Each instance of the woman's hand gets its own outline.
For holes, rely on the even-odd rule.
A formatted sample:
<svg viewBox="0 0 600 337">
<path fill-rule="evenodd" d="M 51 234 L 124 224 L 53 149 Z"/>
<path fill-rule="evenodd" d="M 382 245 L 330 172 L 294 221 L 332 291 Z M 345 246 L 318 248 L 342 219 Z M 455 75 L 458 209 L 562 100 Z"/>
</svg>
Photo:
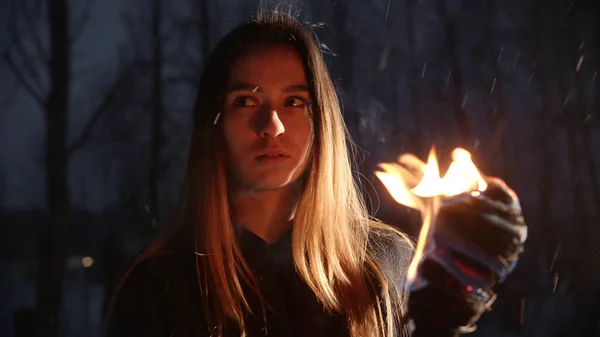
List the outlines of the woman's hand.
<svg viewBox="0 0 600 337">
<path fill-rule="evenodd" d="M 430 244 L 432 248 L 426 251 L 425 257 L 418 269 L 415 285 L 410 289 L 409 302 L 409 314 L 416 325 L 415 336 L 453 336 L 475 330 L 474 324 L 495 299 L 493 287 L 504 280 L 516 265 L 527 235 L 527 230 L 516 194 L 501 179 L 491 178 L 485 191 L 481 193 L 468 193 L 443 200 L 437 218 Z"/>
</svg>

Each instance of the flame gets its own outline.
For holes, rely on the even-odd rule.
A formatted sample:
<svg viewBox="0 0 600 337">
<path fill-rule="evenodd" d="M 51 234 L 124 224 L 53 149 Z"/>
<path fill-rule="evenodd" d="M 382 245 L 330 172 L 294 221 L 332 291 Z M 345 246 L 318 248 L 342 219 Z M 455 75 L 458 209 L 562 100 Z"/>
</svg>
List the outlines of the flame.
<svg viewBox="0 0 600 337">
<path fill-rule="evenodd" d="M 379 178 L 396 202 L 411 208 L 419 210 L 422 216 L 422 225 L 419 235 L 415 252 L 407 273 L 407 280 L 409 284 L 415 281 L 417 268 L 423 257 L 428 243 L 432 234 L 436 216 L 443 197 L 452 197 L 463 193 L 470 192 L 474 195 L 484 191 L 487 187 L 486 181 L 472 161 L 469 152 L 461 148 L 454 149 L 452 153 L 452 161 L 445 175 L 441 178 L 434 146 L 432 147 L 426 164 L 412 154 L 407 154 L 400 156 L 397 163 L 380 163 L 381 170 L 374 173 Z M 429 245 L 429 249 L 433 249 L 433 245 Z"/>
</svg>

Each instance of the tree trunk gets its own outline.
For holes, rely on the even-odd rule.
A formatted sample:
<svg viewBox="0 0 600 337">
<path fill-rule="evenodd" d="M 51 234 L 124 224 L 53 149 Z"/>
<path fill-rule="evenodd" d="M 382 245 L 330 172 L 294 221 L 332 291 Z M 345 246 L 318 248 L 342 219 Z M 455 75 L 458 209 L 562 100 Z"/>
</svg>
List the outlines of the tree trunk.
<svg viewBox="0 0 600 337">
<path fill-rule="evenodd" d="M 596 129 L 600 131 L 600 69 L 597 69 L 595 73 L 594 85 L 596 89 L 594 103 L 593 105 L 595 113 L 594 117 L 596 124 Z M 593 29 L 594 32 L 598 32 L 600 29 L 600 2 L 596 1 L 595 4 L 593 11 L 595 14 L 593 22 L 594 22 Z M 597 49 L 596 57 L 599 57 L 600 51 L 600 34 L 596 33 L 595 45 Z"/>
<path fill-rule="evenodd" d="M 349 35 L 346 29 L 349 13 L 349 8 L 346 0 L 332 0 L 333 10 L 333 25 L 335 41 L 338 51 L 337 59 L 334 63 L 334 73 L 337 73 L 342 79 L 339 84 L 343 92 L 350 96 L 349 94 L 352 90 L 354 85 L 354 74 L 353 70 L 354 58 L 354 48 L 355 42 L 353 37 Z M 356 110 L 352 109 L 352 104 L 348 104 L 343 100 L 349 97 L 342 97 L 341 101 L 344 115 L 346 122 L 351 133 L 357 143 L 361 144 L 360 129 L 360 116 Z"/>
<path fill-rule="evenodd" d="M 557 81 L 559 88 L 559 92 L 564 100 L 562 113 L 557 116 L 555 120 L 556 125 L 564 129 L 567 135 L 567 143 L 569 163 L 569 173 L 570 183 L 572 187 L 572 208 L 573 212 L 571 219 L 577 227 L 571 229 L 578 233 L 585 225 L 586 211 L 584 205 L 584 201 L 582 188 L 582 184 L 578 182 L 581 170 L 579 149 L 581 148 L 576 138 L 576 134 L 582 131 L 580 127 L 583 118 L 581 115 L 581 96 L 584 92 L 577 92 L 577 99 L 574 103 L 572 99 L 568 100 L 571 95 L 568 75 L 576 68 L 574 63 L 577 59 L 574 54 L 569 42 L 563 44 L 567 46 L 566 50 L 555 50 L 556 60 L 556 66 L 560 71 L 557 72 Z M 559 3 L 555 2 L 553 17 L 559 17 L 566 14 L 558 9 Z M 553 33 L 553 41 L 560 41 L 564 39 L 558 30 L 554 28 Z M 566 39 L 572 40 L 574 36 L 570 36 Z M 566 21 L 567 29 L 569 29 L 569 22 Z M 586 236 L 577 236 L 582 239 Z"/>
<path fill-rule="evenodd" d="M 451 58 L 451 79 L 453 109 L 458 129 L 460 143 L 465 149 L 470 150 L 470 132 L 468 118 L 462 104 L 464 95 L 463 88 L 462 70 L 457 53 L 457 38 L 456 25 L 453 19 L 449 17 L 444 0 L 437 0 L 437 10 L 439 18 L 443 23 L 446 39 L 446 49 Z"/>
<path fill-rule="evenodd" d="M 510 180 L 510 163 L 508 141 L 503 135 L 506 131 L 509 123 L 510 123 L 505 99 L 502 74 L 499 68 L 498 63 L 493 57 L 490 64 L 495 83 L 493 83 L 494 89 L 490 94 L 492 103 L 492 109 L 495 110 L 490 119 L 493 138 L 490 142 L 488 150 L 485 156 L 489 167 L 503 173 L 502 178 L 505 180 Z M 485 13 L 483 21 L 484 35 L 484 45 L 488 54 L 493 54 L 495 43 L 498 40 L 491 25 L 494 17 L 493 11 L 497 5 L 501 5 L 502 2 L 491 1 L 484 5 L 487 9 Z M 498 158 L 502 156 L 504 164 L 503 171 L 500 167 Z"/>
<path fill-rule="evenodd" d="M 211 26 L 210 17 L 210 11 L 209 0 L 201 0 L 201 10 L 200 8 L 201 16 L 201 22 L 200 26 L 201 30 L 200 32 L 202 44 L 201 47 L 202 57 L 202 61 L 205 65 L 210 54 L 210 24 Z"/>
<path fill-rule="evenodd" d="M 553 194 L 555 190 L 551 172 L 554 166 L 554 152 L 548 147 L 548 141 L 554 134 L 555 129 L 550 120 L 557 104 L 553 104 L 556 100 L 556 94 L 551 86 L 556 85 L 556 80 L 550 75 L 553 60 L 551 56 L 554 52 L 550 39 L 546 38 L 547 30 L 547 9 L 544 0 L 538 0 L 536 4 L 536 11 L 534 19 L 535 39 L 534 55 L 537 55 L 537 69 L 534 69 L 536 81 L 540 85 L 541 95 L 540 106 L 537 113 L 538 117 L 537 119 L 538 127 L 536 131 L 537 135 L 539 150 L 539 159 L 540 175 L 537 182 L 540 205 L 540 212 L 539 219 L 542 225 L 541 228 L 545 229 L 546 233 L 556 233 L 556 229 L 550 221 L 552 217 L 551 200 Z M 555 255 L 556 242 L 550 243 L 550 249 L 547 253 L 551 256 Z M 543 284 L 550 284 L 548 274 Z M 551 234 L 550 241 L 552 241 L 556 235 Z"/>
<path fill-rule="evenodd" d="M 422 122 L 422 118 L 418 111 L 417 106 L 418 93 L 416 80 L 418 72 L 415 68 L 415 47 L 414 24 L 413 12 L 415 5 L 413 0 L 406 0 L 405 3 L 404 17 L 406 36 L 406 43 L 407 55 L 406 70 L 408 74 L 407 78 L 408 96 L 408 108 L 414 120 L 414 129 L 411 134 L 411 146 L 415 149 L 413 153 L 425 154 L 428 149 L 423 148 Z"/>
<path fill-rule="evenodd" d="M 46 194 L 48 214 L 48 222 L 43 231 L 40 241 L 40 264 L 37 289 L 35 327 L 36 337 L 54 337 L 58 334 L 62 289 L 62 281 L 65 261 L 69 203 L 67 173 L 68 173 L 66 136 L 67 132 L 70 71 L 70 58 L 68 5 L 66 0 L 50 0 L 48 7 L 48 20 L 50 35 L 50 90 L 45 105 L 46 131 Z"/>
<path fill-rule="evenodd" d="M 154 0 L 153 7 L 152 29 L 153 43 L 153 75 L 154 83 L 152 97 L 154 101 L 153 106 L 151 129 L 151 156 L 149 180 L 150 192 L 150 203 L 149 208 L 151 223 L 150 233 L 152 233 L 155 224 L 159 219 L 160 201 L 160 196 L 159 181 L 161 173 L 161 149 L 164 143 L 164 137 L 162 128 L 163 116 L 162 87 L 162 69 L 163 65 L 162 50 L 162 0 Z"/>
<path fill-rule="evenodd" d="M 600 194 L 592 144 L 592 130 L 590 130 L 590 123 L 585 123 L 584 119 L 591 113 L 588 108 L 586 91 L 581 72 L 575 69 L 575 64 L 580 56 L 579 46 L 582 40 L 577 31 L 577 27 L 582 22 L 578 23 L 576 15 L 584 10 L 585 4 L 575 4 L 567 14 L 567 34 L 569 40 L 567 46 L 567 57 L 562 58 L 574 62 L 565 64 L 566 69 L 574 69 L 574 88 L 577 94 L 577 100 L 570 105 L 570 111 L 566 111 L 570 117 L 570 121 L 567 125 L 569 136 L 569 150 L 571 154 L 571 161 L 574 165 L 571 174 L 573 183 L 574 209 L 573 223 L 578 229 L 578 240 L 581 240 L 583 248 L 579 253 L 590 257 L 588 261 L 593 263 L 593 257 L 597 251 L 597 238 L 594 238 L 595 230 L 594 226 L 595 216 L 600 206 Z M 596 299 L 588 295 L 598 290 L 597 272 L 590 273 L 588 263 L 579 263 L 576 267 L 579 277 L 579 292 L 575 302 L 583 322 L 591 322 L 597 318 L 589 314 Z M 591 187 L 579 181 L 579 176 L 583 175 L 586 170 L 589 177 Z M 596 207 L 596 211 L 591 211 L 584 195 L 590 193 L 592 207 Z"/>
<path fill-rule="evenodd" d="M 595 154 L 593 151 L 593 140 L 591 127 L 592 123 L 584 122 L 588 115 L 593 113 L 588 109 L 587 98 L 584 80 L 581 72 L 576 70 L 574 82 L 577 95 L 577 100 L 574 106 L 574 127 L 581 133 L 584 150 L 583 158 L 585 158 L 585 163 L 589 176 L 591 185 L 590 188 L 592 192 L 592 204 L 595 205 L 597 210 L 600 210 L 600 187 L 597 172 L 594 161 Z M 573 8 L 567 15 L 568 19 L 567 23 L 568 27 L 568 32 L 570 36 L 568 50 L 569 52 L 567 60 L 577 61 L 581 55 L 578 49 L 580 41 L 585 41 L 578 35 L 576 30 L 578 25 L 577 19 L 575 16 L 577 12 L 582 10 L 579 8 Z M 577 4 L 578 7 L 584 6 L 584 4 Z M 573 61 L 573 67 L 576 67 Z"/>
<path fill-rule="evenodd" d="M 369 181 L 373 174 L 369 168 L 370 166 L 364 150 L 365 143 L 362 136 L 361 125 L 361 117 L 359 112 L 354 108 L 355 102 L 349 102 L 354 84 L 354 79 L 355 37 L 351 36 L 346 29 L 349 18 L 350 8 L 348 0 L 332 0 L 333 12 L 333 20 L 334 37 L 336 46 L 339 51 L 336 62 L 334 62 L 334 74 L 337 73 L 342 80 L 337 84 L 343 93 L 340 98 L 341 107 L 344 117 L 345 122 L 354 142 L 360 147 L 358 158 L 355 158 L 356 162 L 355 170 L 359 173 L 359 184 L 363 186 L 362 190 L 362 195 L 367 205 L 368 210 L 372 215 L 375 209 L 369 201 L 372 200 L 369 191 L 365 188 L 371 185 Z"/>
<path fill-rule="evenodd" d="M 354 52 L 355 44 L 354 37 L 347 33 L 346 26 L 349 18 L 349 8 L 347 0 L 332 0 L 333 12 L 333 25 L 335 44 L 338 50 L 336 57 L 338 59 L 333 62 L 333 76 L 338 76 L 342 80 L 335 84 L 341 89 L 342 94 L 340 98 L 341 108 L 349 131 L 353 139 L 358 145 L 363 146 L 362 141 L 360 123 L 360 115 L 357 110 L 353 108 L 353 103 L 345 101 L 351 97 L 350 93 L 353 89 L 354 83 Z M 364 168 L 360 170 L 364 174 Z"/>
</svg>

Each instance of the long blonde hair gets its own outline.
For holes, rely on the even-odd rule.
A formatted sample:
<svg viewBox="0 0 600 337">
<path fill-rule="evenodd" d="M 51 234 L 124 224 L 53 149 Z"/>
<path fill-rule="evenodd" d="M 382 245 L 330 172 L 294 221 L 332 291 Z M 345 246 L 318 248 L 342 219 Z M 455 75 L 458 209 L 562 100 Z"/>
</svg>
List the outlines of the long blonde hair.
<svg viewBox="0 0 600 337">
<path fill-rule="evenodd" d="M 207 321 L 210 327 L 216 327 L 214 334 L 219 335 L 225 334 L 227 323 L 235 322 L 244 336 L 245 332 L 244 316 L 251 311 L 244 292 L 246 286 L 260 296 L 256 281 L 240 250 L 232 221 L 228 197 L 222 133 L 219 127 L 214 125 L 215 115 L 220 112 L 231 65 L 251 48 L 280 44 L 292 45 L 302 58 L 312 98 L 311 114 L 314 131 L 313 159 L 304 177 L 304 189 L 298 205 L 293 227 L 292 242 L 294 263 L 299 276 L 305 281 L 328 312 L 345 315 L 350 336 L 392 336 L 394 326 L 398 328 L 399 319 L 404 313 L 404 296 L 402 290 L 387 281 L 380 263 L 368 247 L 370 236 L 375 228 L 392 232 L 393 229 L 369 217 L 358 186 L 353 177 L 351 156 L 348 147 L 350 140 L 340 109 L 334 86 L 330 78 L 317 41 L 311 30 L 290 15 L 276 12 L 262 12 L 224 37 L 207 60 L 198 92 L 194 120 L 194 128 L 181 199 L 174 226 L 142 256 L 151 256 L 174 241 L 194 237 L 197 273 Z"/>
</svg>

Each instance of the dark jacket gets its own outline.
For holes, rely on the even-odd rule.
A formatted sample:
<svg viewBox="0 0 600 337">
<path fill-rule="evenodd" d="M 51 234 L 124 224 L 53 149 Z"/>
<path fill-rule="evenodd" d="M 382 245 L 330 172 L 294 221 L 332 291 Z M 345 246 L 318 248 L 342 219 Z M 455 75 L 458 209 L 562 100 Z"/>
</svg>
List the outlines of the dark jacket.
<svg viewBox="0 0 600 337">
<path fill-rule="evenodd" d="M 121 290 L 116 296 L 116 301 L 111 314 L 107 321 L 107 337 L 134 336 L 160 337 L 209 336 L 209 330 L 204 319 L 196 270 L 196 261 L 193 253 L 175 253 L 154 256 L 145 260 L 136 266 L 125 281 Z M 291 231 L 287 233 L 276 243 L 269 245 L 249 230 L 241 233 L 240 242 L 244 256 L 258 279 L 261 293 L 273 310 L 267 310 L 265 318 L 256 295 L 248 295 L 253 314 L 246 319 L 248 336 L 322 336 L 335 337 L 348 336 L 345 317 L 325 312 L 312 291 L 300 278 L 294 270 L 291 246 Z M 370 245 L 383 267 L 387 279 L 401 288 L 412 254 L 412 247 L 401 238 L 393 234 L 376 237 Z M 406 327 L 397 329 L 397 336 L 408 334 Z M 239 332 L 233 331 L 227 335 L 239 336 Z"/>
</svg>

